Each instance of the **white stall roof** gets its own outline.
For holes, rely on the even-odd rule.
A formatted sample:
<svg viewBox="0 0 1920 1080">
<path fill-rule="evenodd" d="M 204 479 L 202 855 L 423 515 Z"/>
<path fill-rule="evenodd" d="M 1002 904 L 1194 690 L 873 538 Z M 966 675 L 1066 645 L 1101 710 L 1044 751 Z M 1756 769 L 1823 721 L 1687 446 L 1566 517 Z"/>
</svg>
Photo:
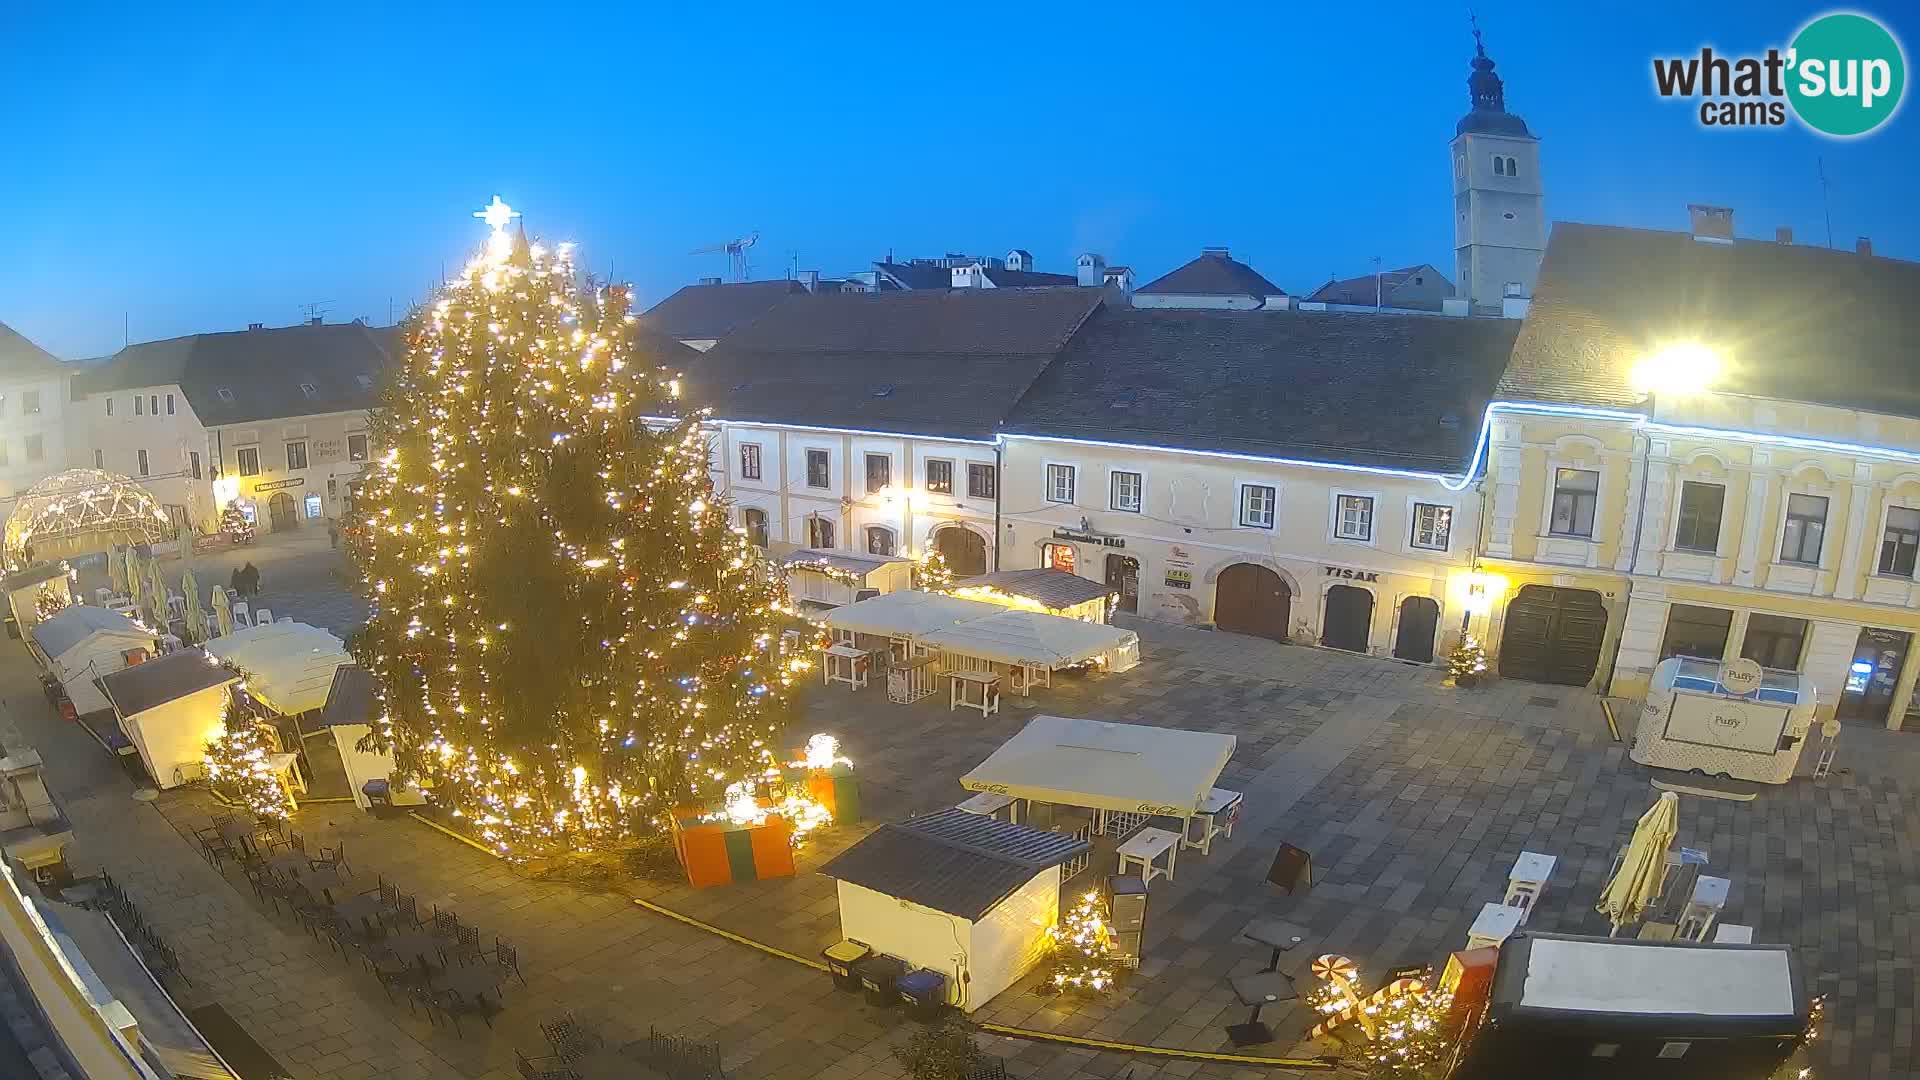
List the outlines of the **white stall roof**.
<svg viewBox="0 0 1920 1080">
<path fill-rule="evenodd" d="M 144 640 L 150 644 L 153 634 L 140 628 L 133 620 L 117 612 L 91 605 L 71 605 L 53 616 L 34 625 L 30 632 L 35 642 L 48 657 L 56 659 L 95 634 L 117 635 L 130 640 Z"/>
<path fill-rule="evenodd" d="M 960 781 L 967 790 L 997 792 L 1019 798 L 1084 807 L 1187 818 L 1215 785 L 1237 742 L 1233 735 L 1042 715 L 1035 718 Z"/>
<path fill-rule="evenodd" d="M 996 605 L 961 599 L 943 594 L 909 590 L 885 594 L 836 608 L 822 617 L 825 624 L 833 629 L 865 634 L 916 640 L 929 633 L 969 620 L 996 614 L 1004 609 Z"/>
<path fill-rule="evenodd" d="M 1530 1008 L 1638 1015 L 1795 1016 L 1797 1008 L 1789 952 L 1783 947 L 1706 948 L 1691 946 L 1656 946 L 1633 942 L 1536 937 L 1531 941 L 1525 981 L 1518 1004 Z"/>
<path fill-rule="evenodd" d="M 354 662 L 340 638 L 323 629 L 303 623 L 285 621 L 239 629 L 234 634 L 212 638 L 204 647 L 207 652 L 247 674 L 248 693 L 283 715 L 294 715 L 325 706 L 337 667 Z"/>
<path fill-rule="evenodd" d="M 1114 627 L 1038 612 L 1004 609 L 990 616 L 971 620 L 921 636 L 922 645 L 995 662 L 1059 668 L 1070 667 L 1137 642 L 1137 633 Z"/>
</svg>

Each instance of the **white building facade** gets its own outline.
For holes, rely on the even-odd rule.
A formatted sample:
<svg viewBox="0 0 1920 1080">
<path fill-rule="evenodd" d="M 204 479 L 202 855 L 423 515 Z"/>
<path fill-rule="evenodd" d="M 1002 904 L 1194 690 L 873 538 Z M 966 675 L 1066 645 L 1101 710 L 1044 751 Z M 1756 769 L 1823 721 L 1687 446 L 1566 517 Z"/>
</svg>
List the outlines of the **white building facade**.
<svg viewBox="0 0 1920 1080">
<path fill-rule="evenodd" d="M 0 323 L 0 520 L 4 520 L 12 498 L 42 479 L 70 467 L 65 434 L 68 426 L 69 367 L 5 325 Z"/>
</svg>

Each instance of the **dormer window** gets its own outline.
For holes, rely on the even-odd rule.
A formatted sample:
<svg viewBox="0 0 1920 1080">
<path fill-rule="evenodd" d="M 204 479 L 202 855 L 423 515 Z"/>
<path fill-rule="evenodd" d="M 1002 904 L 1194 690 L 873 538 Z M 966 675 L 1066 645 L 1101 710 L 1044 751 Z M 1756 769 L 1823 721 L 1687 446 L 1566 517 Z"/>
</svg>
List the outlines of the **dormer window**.
<svg viewBox="0 0 1920 1080">
<path fill-rule="evenodd" d="M 356 374 L 356 380 L 359 386 L 363 390 L 370 390 L 373 386 L 373 378 L 368 374 L 364 373 Z"/>
<path fill-rule="evenodd" d="M 223 402 L 231 403 L 234 399 L 232 391 L 228 388 L 221 387 L 216 390 L 217 397 Z"/>
<path fill-rule="evenodd" d="M 313 384 L 304 382 L 300 384 L 300 389 L 304 397 L 311 399 L 317 397 L 317 387 Z"/>
</svg>

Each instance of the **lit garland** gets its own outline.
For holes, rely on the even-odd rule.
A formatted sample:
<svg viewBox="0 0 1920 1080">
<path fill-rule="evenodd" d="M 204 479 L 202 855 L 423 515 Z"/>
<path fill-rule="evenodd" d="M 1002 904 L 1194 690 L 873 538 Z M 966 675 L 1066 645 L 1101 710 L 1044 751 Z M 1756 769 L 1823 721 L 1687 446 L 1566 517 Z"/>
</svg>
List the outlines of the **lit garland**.
<svg viewBox="0 0 1920 1080">
<path fill-rule="evenodd" d="M 1457 685 L 1470 686 L 1476 685 L 1485 675 L 1488 670 L 1488 665 L 1484 647 L 1473 634 L 1464 634 L 1447 659 L 1448 675 Z"/>
<path fill-rule="evenodd" d="M 734 784 L 762 777 L 775 763 L 770 747 L 790 711 L 790 689 L 812 665 L 806 657 L 778 652 L 779 631 L 794 615 L 784 585 L 758 572 L 757 553 L 710 488 L 706 438 L 694 417 L 663 430 L 643 421 L 675 410 L 679 379 L 649 352 L 622 288 L 582 295 L 567 246 L 552 252 L 508 239 L 503 206 L 486 252 L 408 325 L 405 353 L 373 419 L 373 442 L 386 450 L 370 463 L 347 544 L 372 599 L 372 615 L 352 652 L 376 676 L 378 711 L 367 746 L 392 749 L 400 773 L 416 778 L 498 852 L 514 859 L 607 849 L 646 831 L 666 832 L 672 807 L 713 805 Z"/>
<path fill-rule="evenodd" d="M 60 612 L 67 606 L 67 602 L 50 587 L 43 587 L 37 593 L 35 599 L 35 610 L 37 618 L 44 620 L 52 617 Z"/>
<path fill-rule="evenodd" d="M 941 551 L 930 546 L 922 552 L 913 572 L 914 588 L 926 591 L 937 592 L 949 590 L 954 582 L 954 576 Z"/>
<path fill-rule="evenodd" d="M 1053 950 L 1051 984 L 1058 991 L 1087 992 L 1105 994 L 1115 986 L 1114 951 L 1108 907 L 1098 890 L 1090 890 L 1047 931 Z"/>
<path fill-rule="evenodd" d="M 1439 1080 L 1446 1075 L 1457 1047 L 1459 1032 L 1452 1016 L 1453 993 L 1431 987 L 1425 978 L 1407 978 L 1363 999 L 1357 991 L 1357 972 L 1347 958 L 1330 955 L 1317 959 L 1312 970 L 1324 980 L 1305 995 L 1301 1000 L 1330 1026 L 1350 1017 L 1356 1024 L 1358 1038 L 1343 1052 L 1346 1063 L 1359 1069 L 1372 1080 Z"/>
<path fill-rule="evenodd" d="M 820 574 L 837 583 L 859 587 L 865 585 L 865 574 L 848 571 L 816 559 L 788 562 L 786 568 L 788 572 L 806 572 Z"/>
<path fill-rule="evenodd" d="M 249 810 L 260 820 L 287 820 L 292 809 L 289 797 L 270 761 L 273 750 L 271 726 L 253 715 L 235 698 L 230 695 L 226 706 L 223 735 L 207 743 L 204 761 L 209 780 L 218 791 Z"/>
<path fill-rule="evenodd" d="M 255 530 L 253 523 L 248 520 L 237 504 L 230 503 L 223 509 L 219 529 L 220 534 L 232 543 L 241 544 L 254 540 Z"/>
</svg>

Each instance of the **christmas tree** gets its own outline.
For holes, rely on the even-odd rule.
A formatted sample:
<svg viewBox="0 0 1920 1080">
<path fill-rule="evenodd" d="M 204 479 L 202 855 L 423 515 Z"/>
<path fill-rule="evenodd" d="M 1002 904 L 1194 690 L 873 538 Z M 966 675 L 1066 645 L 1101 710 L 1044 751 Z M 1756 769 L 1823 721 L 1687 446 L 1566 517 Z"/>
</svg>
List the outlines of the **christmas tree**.
<svg viewBox="0 0 1920 1080">
<path fill-rule="evenodd" d="M 516 859 L 610 851 L 653 830 L 665 831 L 674 805 L 714 803 L 730 784 L 763 776 L 789 711 L 788 687 L 808 661 L 776 657 L 778 632 L 792 612 L 783 585 L 755 572 L 755 551 L 710 489 L 706 440 L 695 420 L 653 421 L 677 412 L 678 382 L 616 288 L 582 290 L 566 247 L 550 251 L 509 236 L 509 210 L 497 200 L 482 214 L 494 228 L 486 252 L 408 325 L 406 346 L 373 424 L 376 453 L 359 499 L 348 544 L 374 605 L 353 653 L 377 678 L 380 715 L 368 742 L 392 750 L 401 773 L 427 781 L 433 797 L 503 855 Z"/>
<path fill-rule="evenodd" d="M 1486 676 L 1488 665 L 1485 650 L 1477 638 L 1470 634 L 1464 634 L 1447 659 L 1449 678 L 1457 685 L 1470 687 L 1476 685 Z"/>
<path fill-rule="evenodd" d="M 943 554 L 936 548 L 928 547 L 922 553 L 913 571 L 913 587 L 923 591 L 940 592 L 951 588 L 954 582 L 954 576 Z"/>
<path fill-rule="evenodd" d="M 220 534 L 233 544 L 241 544 L 250 543 L 254 538 L 255 531 L 252 522 L 248 520 L 237 504 L 230 503 L 223 509 L 219 528 Z"/>
<path fill-rule="evenodd" d="M 260 820 L 284 820 L 290 817 L 292 807 L 287 793 L 270 764 L 270 755 L 275 751 L 271 727 L 250 713 L 234 698 L 229 696 L 224 717 L 224 730 L 220 737 L 207 743 L 205 760 L 209 780 L 217 792 L 251 812 Z"/>
<path fill-rule="evenodd" d="M 1110 917 L 1106 902 L 1097 890 L 1090 890 L 1047 933 L 1054 947 L 1051 982 L 1055 989 L 1062 992 L 1105 993 L 1113 988 L 1115 981 L 1115 963 Z"/>
<path fill-rule="evenodd" d="M 50 587 L 43 587 L 37 593 L 35 599 L 35 606 L 36 616 L 43 621 L 57 614 L 67 606 L 67 602 Z"/>
</svg>

